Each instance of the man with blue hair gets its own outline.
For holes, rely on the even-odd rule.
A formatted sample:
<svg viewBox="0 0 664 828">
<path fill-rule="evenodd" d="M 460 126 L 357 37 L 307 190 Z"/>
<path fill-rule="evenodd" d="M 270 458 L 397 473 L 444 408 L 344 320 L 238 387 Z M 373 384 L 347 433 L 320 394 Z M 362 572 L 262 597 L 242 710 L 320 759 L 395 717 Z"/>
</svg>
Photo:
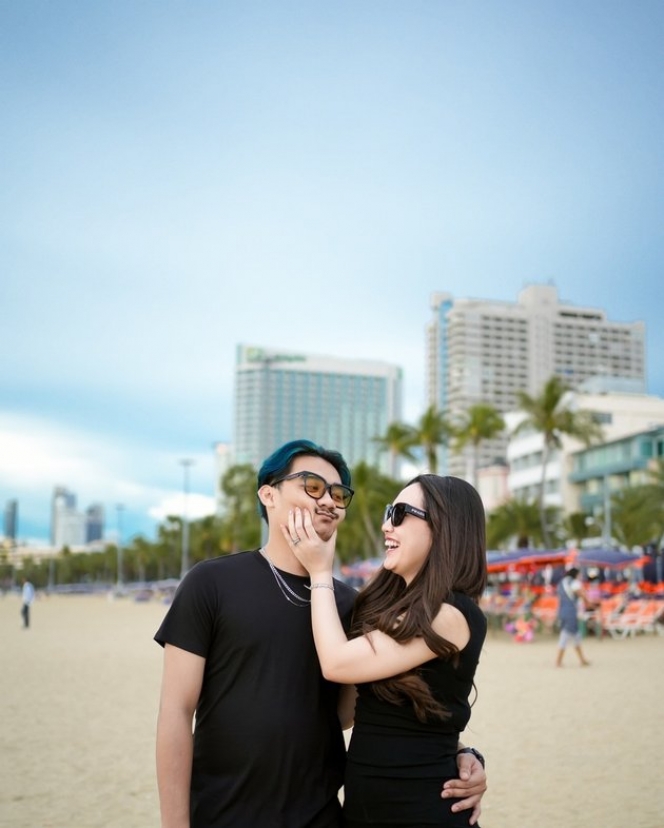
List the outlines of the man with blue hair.
<svg viewBox="0 0 664 828">
<path fill-rule="evenodd" d="M 303 439 L 287 443 L 265 460 L 258 474 L 259 509 L 269 528 L 264 547 L 197 563 L 183 580 L 154 639 L 164 647 L 164 664 L 157 732 L 157 770 L 162 828 L 338 828 L 342 825 L 338 793 L 343 781 L 345 750 L 342 728 L 352 725 L 354 687 L 342 687 L 323 679 L 314 646 L 310 615 L 310 579 L 281 533 L 293 508 L 309 510 L 318 536 L 329 540 L 336 532 L 353 497 L 350 470 L 340 454 Z M 466 798 L 458 804 L 467 809 L 477 806 L 487 784 L 482 766 L 471 752 L 459 756 L 459 765 L 466 781 L 457 780 L 446 794 Z M 341 619 L 349 623 L 356 592 L 336 579 L 333 588 Z"/>
</svg>

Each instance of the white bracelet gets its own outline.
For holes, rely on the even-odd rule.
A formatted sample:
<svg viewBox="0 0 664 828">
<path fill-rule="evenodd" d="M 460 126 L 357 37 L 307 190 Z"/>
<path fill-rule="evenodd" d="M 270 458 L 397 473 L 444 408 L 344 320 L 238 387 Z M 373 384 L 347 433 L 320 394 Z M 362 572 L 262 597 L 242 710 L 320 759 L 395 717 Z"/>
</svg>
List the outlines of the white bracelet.
<svg viewBox="0 0 664 828">
<path fill-rule="evenodd" d="M 312 590 L 318 588 L 325 588 L 334 591 L 334 586 L 326 583 L 318 582 L 320 583 L 312 583 L 309 588 Z"/>
</svg>

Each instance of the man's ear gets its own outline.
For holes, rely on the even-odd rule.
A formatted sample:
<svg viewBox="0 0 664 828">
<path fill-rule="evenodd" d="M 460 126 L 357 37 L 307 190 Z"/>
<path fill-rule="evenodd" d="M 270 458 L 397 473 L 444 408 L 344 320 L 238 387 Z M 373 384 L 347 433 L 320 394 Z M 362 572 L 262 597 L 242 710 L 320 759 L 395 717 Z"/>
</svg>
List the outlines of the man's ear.
<svg viewBox="0 0 664 828">
<path fill-rule="evenodd" d="M 274 487 L 267 484 L 265 484 L 259 488 L 257 493 L 260 501 L 266 509 L 274 508 Z"/>
</svg>

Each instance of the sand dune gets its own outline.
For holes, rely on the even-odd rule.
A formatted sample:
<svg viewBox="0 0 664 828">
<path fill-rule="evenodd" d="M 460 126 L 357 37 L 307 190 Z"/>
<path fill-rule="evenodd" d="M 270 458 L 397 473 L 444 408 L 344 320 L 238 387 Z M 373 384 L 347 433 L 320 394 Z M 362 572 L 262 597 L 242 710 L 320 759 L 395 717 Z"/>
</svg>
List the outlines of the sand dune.
<svg viewBox="0 0 664 828">
<path fill-rule="evenodd" d="M 2 707 L 0 766 L 0 827 L 22 828 L 159 828 L 154 766 L 154 736 L 161 668 L 161 650 L 151 639 L 166 609 L 162 604 L 79 596 L 42 598 L 34 604 L 32 629 L 22 630 L 17 596 L 0 597 L 0 688 Z M 552 666 L 556 639 L 548 635 L 530 644 L 517 644 L 500 632 L 489 635 L 478 677 L 479 696 L 465 741 L 480 748 L 487 758 L 490 788 L 484 799 L 482 828 L 664 828 L 664 786 L 660 753 L 664 740 L 664 636 L 648 635 L 622 641 L 588 639 L 585 646 L 593 666 L 579 669 L 569 652 L 567 667 L 557 670 Z"/>
</svg>

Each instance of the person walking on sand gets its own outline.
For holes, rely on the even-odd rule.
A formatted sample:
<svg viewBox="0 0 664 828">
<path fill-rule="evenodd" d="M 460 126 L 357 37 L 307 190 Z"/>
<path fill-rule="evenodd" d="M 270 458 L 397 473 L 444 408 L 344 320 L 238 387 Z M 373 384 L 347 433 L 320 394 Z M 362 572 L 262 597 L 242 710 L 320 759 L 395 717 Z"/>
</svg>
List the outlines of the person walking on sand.
<svg viewBox="0 0 664 828">
<path fill-rule="evenodd" d="M 386 509 L 382 529 L 385 539 L 385 562 L 357 599 L 349 639 L 337 611 L 333 578 L 334 538 L 320 537 L 308 508 L 295 507 L 283 532 L 284 538 L 310 575 L 312 595 L 311 605 L 314 640 L 324 676 L 330 680 L 358 685 L 355 724 L 348 751 L 343 812 L 345 828 L 462 828 L 475 822 L 467 812 L 457 812 L 439 794 L 440 779 L 455 777 L 459 735 L 470 721 L 470 695 L 488 623 L 478 603 L 485 589 L 487 576 L 484 509 L 478 493 L 468 482 L 456 477 L 422 474 L 412 479 Z"/>
<path fill-rule="evenodd" d="M 154 639 L 164 647 L 163 676 L 157 726 L 156 763 L 162 828 L 340 828 L 342 820 L 338 793 L 343 781 L 345 750 L 342 728 L 352 725 L 355 689 L 324 678 L 316 655 L 310 619 L 311 581 L 280 531 L 293 508 L 308 509 L 317 535 L 326 541 L 334 538 L 353 497 L 350 472 L 342 456 L 304 439 L 284 444 L 264 461 L 258 474 L 259 509 L 269 528 L 265 547 L 196 563 L 182 581 Z M 465 753 L 458 756 L 459 779 L 448 780 L 440 796 L 455 797 L 455 809 L 480 813 L 480 799 L 486 789 L 486 773 L 475 755 Z M 334 598 L 340 616 L 348 626 L 356 594 L 352 588 L 334 579 Z"/>
<path fill-rule="evenodd" d="M 556 662 L 556 667 L 562 667 L 564 655 L 568 644 L 572 641 L 580 662 L 581 666 L 589 666 L 590 662 L 586 658 L 581 647 L 581 634 L 578 615 L 579 602 L 585 601 L 581 582 L 578 580 L 579 570 L 575 566 L 567 569 L 564 576 L 556 587 L 559 601 L 558 612 L 558 619 L 560 626 L 560 632 Z"/>
<path fill-rule="evenodd" d="M 23 619 L 23 628 L 26 629 L 30 627 L 30 609 L 35 597 L 35 592 L 33 584 L 24 577 L 22 580 L 22 592 L 21 596 L 22 600 L 21 614 Z"/>
</svg>

